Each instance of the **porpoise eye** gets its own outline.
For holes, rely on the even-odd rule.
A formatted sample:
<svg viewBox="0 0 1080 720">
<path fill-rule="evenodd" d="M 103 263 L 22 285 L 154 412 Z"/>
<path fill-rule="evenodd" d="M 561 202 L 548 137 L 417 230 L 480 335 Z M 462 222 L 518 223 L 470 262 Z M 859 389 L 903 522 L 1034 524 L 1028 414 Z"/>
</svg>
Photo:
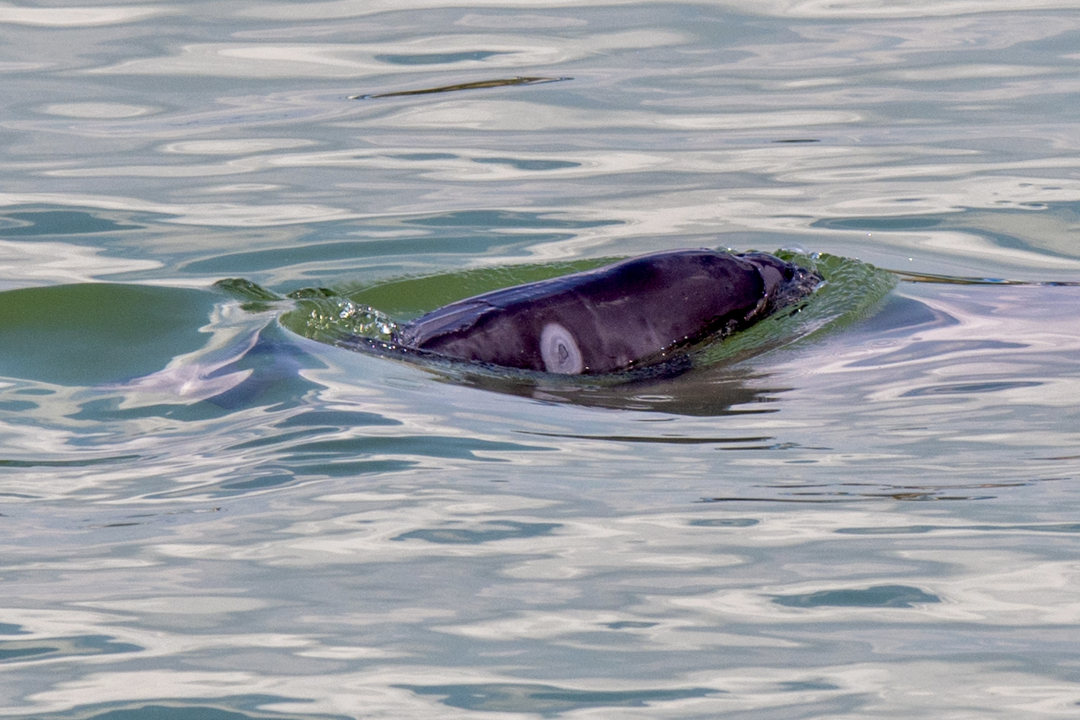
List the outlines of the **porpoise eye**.
<svg viewBox="0 0 1080 720">
<path fill-rule="evenodd" d="M 545 370 L 552 373 L 569 374 L 580 374 L 584 369 L 583 358 L 579 347 L 572 333 L 560 324 L 552 322 L 545 325 L 542 330 L 540 340 L 540 350 Z"/>
</svg>

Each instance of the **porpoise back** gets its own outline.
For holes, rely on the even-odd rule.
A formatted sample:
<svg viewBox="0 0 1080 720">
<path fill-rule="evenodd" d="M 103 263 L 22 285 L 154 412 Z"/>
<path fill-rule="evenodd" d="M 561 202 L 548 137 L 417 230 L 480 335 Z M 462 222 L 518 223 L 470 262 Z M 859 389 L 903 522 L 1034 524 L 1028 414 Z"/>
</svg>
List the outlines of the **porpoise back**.
<svg viewBox="0 0 1080 720">
<path fill-rule="evenodd" d="M 454 358 L 515 368 L 566 374 L 616 372 L 644 362 L 663 359 L 663 354 L 711 335 L 738 330 L 808 295 L 822 281 L 819 275 L 765 253 L 734 254 L 703 249 L 658 252 L 628 259 L 597 269 L 494 291 L 452 303 L 403 325 L 395 334 L 394 341 L 403 347 L 421 349 Z"/>
</svg>

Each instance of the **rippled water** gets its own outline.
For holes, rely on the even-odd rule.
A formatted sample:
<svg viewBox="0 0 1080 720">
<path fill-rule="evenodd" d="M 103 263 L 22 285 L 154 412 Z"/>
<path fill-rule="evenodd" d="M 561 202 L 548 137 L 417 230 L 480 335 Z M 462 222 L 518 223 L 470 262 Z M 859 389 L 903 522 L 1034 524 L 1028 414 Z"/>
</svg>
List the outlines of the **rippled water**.
<svg viewBox="0 0 1080 720">
<path fill-rule="evenodd" d="M 0 716 L 121 720 L 416 717 L 1073 718 L 1080 703 L 1080 491 L 1080 252 L 1079 13 L 1070 2 L 606 2 L 227 2 L 0 7 L 0 503 Z M 311 306 L 273 298 L 321 287 L 402 320 L 471 293 L 649 250 L 695 246 L 803 250 L 892 271 L 899 284 L 882 296 L 878 273 L 834 279 L 844 312 L 815 297 L 818 326 L 771 326 L 733 357 L 717 350 L 688 373 L 621 383 L 511 387 L 497 377 L 447 371 L 336 347 L 287 320 Z M 263 300 L 220 285 L 229 277 L 267 289 Z"/>
</svg>

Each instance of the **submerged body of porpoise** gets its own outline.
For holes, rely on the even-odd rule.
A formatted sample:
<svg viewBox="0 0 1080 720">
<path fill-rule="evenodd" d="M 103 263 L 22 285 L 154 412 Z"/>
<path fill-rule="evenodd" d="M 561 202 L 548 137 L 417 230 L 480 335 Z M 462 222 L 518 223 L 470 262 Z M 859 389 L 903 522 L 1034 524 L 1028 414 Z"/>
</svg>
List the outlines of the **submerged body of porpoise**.
<svg viewBox="0 0 1080 720">
<path fill-rule="evenodd" d="M 393 341 L 401 347 L 433 352 L 443 356 L 513 368 L 563 374 L 608 373 L 663 360 L 668 353 L 711 336 L 742 329 L 784 307 L 794 305 L 815 290 L 823 278 L 809 270 L 764 253 L 735 254 L 704 249 L 657 252 L 592 270 L 495 291 L 452 303 L 399 327 Z"/>
</svg>

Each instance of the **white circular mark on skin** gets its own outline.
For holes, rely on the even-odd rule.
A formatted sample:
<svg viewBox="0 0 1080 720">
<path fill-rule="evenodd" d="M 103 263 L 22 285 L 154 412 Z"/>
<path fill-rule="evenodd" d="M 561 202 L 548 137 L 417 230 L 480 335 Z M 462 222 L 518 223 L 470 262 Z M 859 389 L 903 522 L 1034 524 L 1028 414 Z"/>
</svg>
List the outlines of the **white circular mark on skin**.
<svg viewBox="0 0 1080 720">
<path fill-rule="evenodd" d="M 565 374 L 580 374 L 584 369 L 583 358 L 579 347 L 572 333 L 560 324 L 553 322 L 544 325 L 541 333 L 540 344 L 541 355 L 546 372 Z"/>
</svg>

